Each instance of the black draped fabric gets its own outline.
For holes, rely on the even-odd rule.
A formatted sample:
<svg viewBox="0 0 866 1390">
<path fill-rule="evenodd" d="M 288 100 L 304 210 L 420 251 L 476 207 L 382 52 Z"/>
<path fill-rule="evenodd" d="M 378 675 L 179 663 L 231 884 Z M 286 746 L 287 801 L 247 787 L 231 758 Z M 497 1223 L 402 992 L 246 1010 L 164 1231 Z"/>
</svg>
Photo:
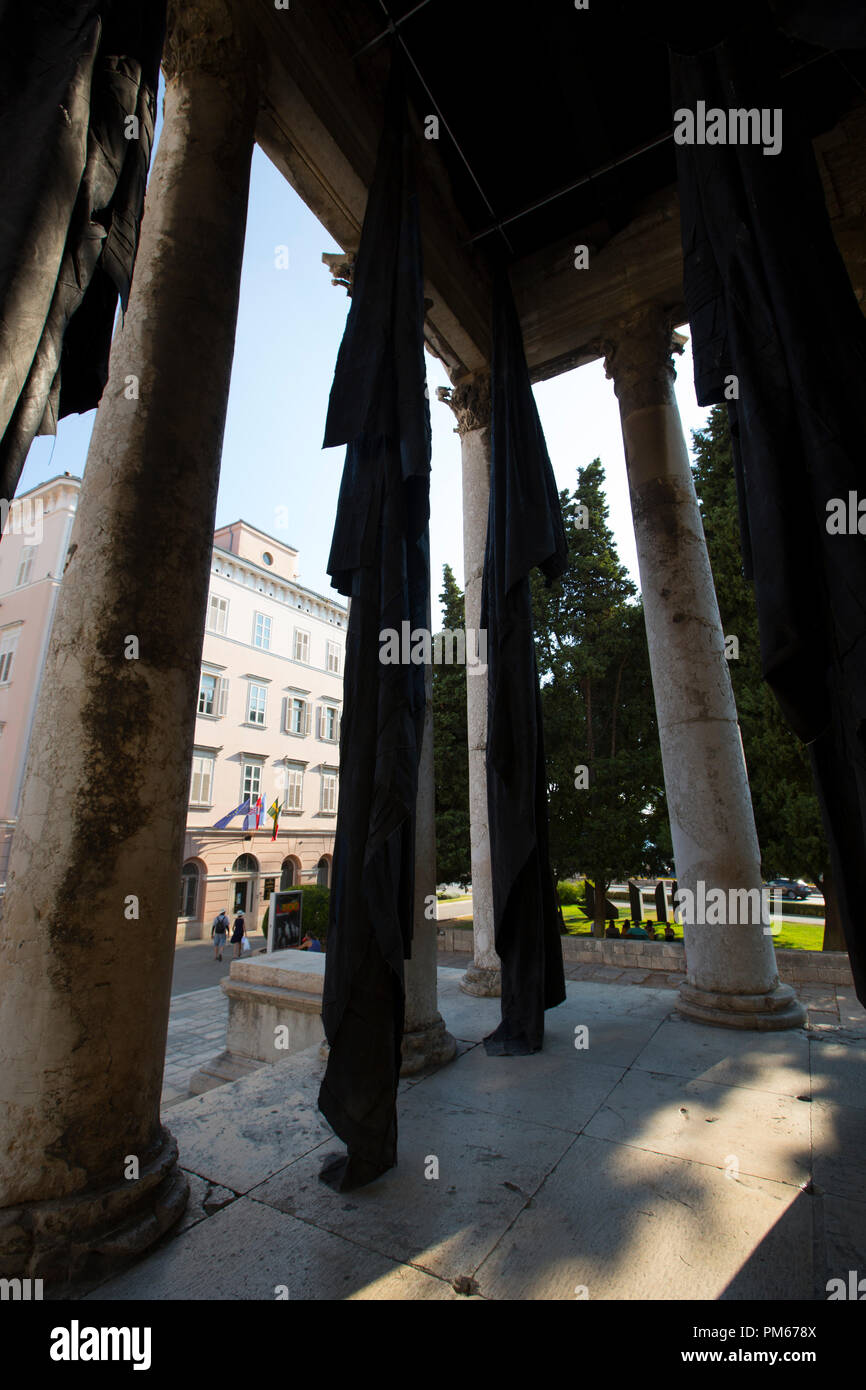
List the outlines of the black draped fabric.
<svg viewBox="0 0 866 1390">
<path fill-rule="evenodd" d="M 487 631 L 488 675 L 487 785 L 496 950 L 501 958 L 502 1022 L 484 1042 L 489 1055 L 517 1055 L 539 1050 L 543 1043 L 544 1011 L 565 1000 L 565 987 L 557 904 L 549 862 L 547 796 L 539 686 L 534 648 L 529 574 L 538 565 L 549 581 L 566 570 L 567 548 L 558 494 L 528 374 L 520 326 L 506 273 L 500 268 L 495 281 L 493 310 L 491 468 L 487 542 L 483 574 L 481 627 Z"/>
<path fill-rule="evenodd" d="M 0 0 L 0 419 L 0 497 L 12 497 L 31 443 L 36 433 L 54 433 L 59 417 L 96 407 L 107 379 L 110 344 L 118 297 L 126 309 L 136 252 L 154 129 L 157 80 L 165 30 L 165 0 Z"/>
<path fill-rule="evenodd" d="M 746 572 L 754 581 L 760 631 L 762 670 L 795 733 L 809 744 L 857 993 L 866 999 L 866 535 L 831 533 L 828 502 L 866 496 L 866 326 L 834 240 L 811 145 L 785 101 L 760 31 L 739 29 L 714 47 L 691 55 L 671 54 L 673 109 L 706 107 L 782 109 L 782 151 L 765 156 L 760 145 L 677 146 L 686 297 L 693 340 L 697 399 L 705 406 L 726 399 L 726 378 L 736 375 L 738 396 L 730 405 Z"/>
<path fill-rule="evenodd" d="M 419 227 L 402 72 L 396 65 L 389 88 L 384 125 L 355 267 L 352 302 L 330 398 L 325 445 L 348 444 L 329 566 L 334 586 L 350 598 L 340 752 L 340 785 L 322 1016 L 331 1051 L 319 1098 L 320 1109 L 347 1147 L 349 1157 L 323 1169 L 324 1180 L 345 1190 L 370 1180 L 396 1162 L 396 1104 L 404 1014 L 404 962 L 412 950 L 415 808 L 425 703 L 424 665 L 383 663 L 381 632 L 429 627 L 429 500 L 430 426 L 423 347 L 424 296 Z"/>
</svg>

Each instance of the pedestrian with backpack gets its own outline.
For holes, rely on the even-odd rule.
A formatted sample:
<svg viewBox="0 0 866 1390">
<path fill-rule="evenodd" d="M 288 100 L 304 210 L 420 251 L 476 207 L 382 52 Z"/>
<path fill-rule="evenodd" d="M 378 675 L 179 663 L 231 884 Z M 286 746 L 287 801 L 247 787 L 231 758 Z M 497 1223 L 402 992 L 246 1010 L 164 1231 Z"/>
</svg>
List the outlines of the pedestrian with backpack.
<svg viewBox="0 0 866 1390">
<path fill-rule="evenodd" d="M 214 959 L 222 962 L 222 951 L 226 941 L 230 926 L 228 916 L 223 908 L 214 920 L 212 927 L 212 936 L 214 944 Z"/>
</svg>

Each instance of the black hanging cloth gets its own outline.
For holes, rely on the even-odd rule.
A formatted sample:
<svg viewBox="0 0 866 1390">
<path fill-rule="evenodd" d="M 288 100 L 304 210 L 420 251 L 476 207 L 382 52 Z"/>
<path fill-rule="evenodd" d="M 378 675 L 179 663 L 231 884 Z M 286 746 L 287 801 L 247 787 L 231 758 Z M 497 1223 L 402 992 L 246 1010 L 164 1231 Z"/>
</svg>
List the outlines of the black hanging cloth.
<svg viewBox="0 0 866 1390">
<path fill-rule="evenodd" d="M 488 673 L 487 789 L 492 870 L 495 943 L 501 962 L 502 1022 L 484 1042 L 489 1055 L 521 1055 L 541 1049 L 545 1010 L 565 1000 L 565 986 L 557 904 L 549 862 L 547 796 L 540 697 L 534 647 L 529 574 L 538 565 L 549 581 L 565 571 L 567 548 L 557 489 L 530 383 L 519 322 L 506 271 L 499 268 L 493 289 L 491 468 L 487 542 L 483 574 L 481 627 L 487 631 Z"/>
<path fill-rule="evenodd" d="M 125 311 L 131 283 L 153 138 L 159 65 L 164 38 L 167 0 L 0 0 L 0 373 L 0 497 L 13 497 L 30 444 L 37 433 L 55 433 L 57 418 L 96 407 L 107 379 L 110 344 L 118 296 Z"/>
<path fill-rule="evenodd" d="M 320 1109 L 347 1147 L 349 1156 L 325 1167 L 321 1178 L 344 1191 L 370 1181 L 396 1162 L 396 1105 L 404 1014 L 404 961 L 411 953 L 417 779 L 425 709 L 425 666 L 382 662 L 382 632 L 429 627 L 429 502 L 430 428 L 423 345 L 424 301 L 419 223 L 403 72 L 395 59 L 386 105 L 385 119 L 355 267 L 351 309 L 338 358 L 326 425 L 325 446 L 348 443 L 329 566 L 334 586 L 350 599 L 340 753 L 340 785 L 322 1016 L 331 1051 L 319 1098 Z"/>
<path fill-rule="evenodd" d="M 760 629 L 762 669 L 793 731 L 809 745 L 858 997 L 866 1003 L 866 598 L 866 536 L 855 529 L 837 535 L 831 525 L 833 499 L 866 498 L 866 326 L 833 236 L 811 145 L 777 80 L 770 48 L 773 33 L 757 24 L 735 27 L 714 47 L 693 53 L 671 52 L 672 109 L 719 108 L 781 112 L 781 150 L 765 155 L 762 143 L 677 145 L 685 292 L 693 341 L 697 399 L 703 406 L 729 399 L 746 573 L 754 582 Z"/>
</svg>

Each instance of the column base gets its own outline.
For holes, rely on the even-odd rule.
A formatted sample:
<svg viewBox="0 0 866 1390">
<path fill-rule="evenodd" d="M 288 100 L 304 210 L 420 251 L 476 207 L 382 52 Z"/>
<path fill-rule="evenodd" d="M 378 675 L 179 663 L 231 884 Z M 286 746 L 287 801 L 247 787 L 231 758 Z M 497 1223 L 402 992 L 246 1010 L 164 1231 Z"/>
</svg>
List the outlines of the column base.
<svg viewBox="0 0 866 1390">
<path fill-rule="evenodd" d="M 704 1023 L 748 1030 L 771 1031 L 803 1027 L 806 1023 L 806 1010 L 789 984 L 781 984 L 772 991 L 755 995 L 731 994 L 704 990 L 685 981 L 679 988 L 678 1012 L 685 1017 Z"/>
<path fill-rule="evenodd" d="M 421 1029 L 404 1032 L 402 1043 L 403 1058 L 400 1072 L 400 1076 L 411 1076 L 431 1066 L 440 1066 L 454 1059 L 457 1049 L 456 1040 L 447 1030 L 441 1015 L 437 1012 L 432 1022 Z"/>
<path fill-rule="evenodd" d="M 497 967 L 481 967 L 474 964 L 466 970 L 459 983 L 461 991 L 476 997 L 501 997 L 501 970 Z"/>
<path fill-rule="evenodd" d="M 134 1256 L 142 1254 L 183 1215 L 190 1191 L 187 1176 L 177 1165 L 178 1146 L 170 1132 L 162 1128 L 160 1145 L 155 1155 L 143 1165 L 138 1179 L 57 1199 L 19 1203 L 0 1211 L 0 1268 L 5 1276 L 43 1278 L 50 1293 L 58 1293 L 58 1286 L 111 1272 Z"/>
</svg>

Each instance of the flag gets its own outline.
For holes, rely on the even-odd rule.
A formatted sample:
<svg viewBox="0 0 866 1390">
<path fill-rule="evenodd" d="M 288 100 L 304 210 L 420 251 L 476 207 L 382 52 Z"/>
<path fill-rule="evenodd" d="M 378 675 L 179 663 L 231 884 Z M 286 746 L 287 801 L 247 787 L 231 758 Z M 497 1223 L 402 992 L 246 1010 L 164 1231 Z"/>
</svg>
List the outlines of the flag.
<svg viewBox="0 0 866 1390">
<path fill-rule="evenodd" d="M 251 798 L 247 798 L 246 800 L 212 826 L 215 829 L 223 829 L 227 828 L 232 820 L 239 815 L 249 812 L 251 808 Z"/>
<path fill-rule="evenodd" d="M 249 812 L 245 817 L 244 822 L 244 830 L 258 829 L 260 824 L 263 808 L 263 799 L 261 795 L 256 798 L 248 798 Z"/>
<path fill-rule="evenodd" d="M 268 810 L 268 814 L 273 820 L 273 827 L 272 840 L 276 840 L 278 831 L 278 825 L 280 810 L 279 798 L 275 798 Z"/>
</svg>

